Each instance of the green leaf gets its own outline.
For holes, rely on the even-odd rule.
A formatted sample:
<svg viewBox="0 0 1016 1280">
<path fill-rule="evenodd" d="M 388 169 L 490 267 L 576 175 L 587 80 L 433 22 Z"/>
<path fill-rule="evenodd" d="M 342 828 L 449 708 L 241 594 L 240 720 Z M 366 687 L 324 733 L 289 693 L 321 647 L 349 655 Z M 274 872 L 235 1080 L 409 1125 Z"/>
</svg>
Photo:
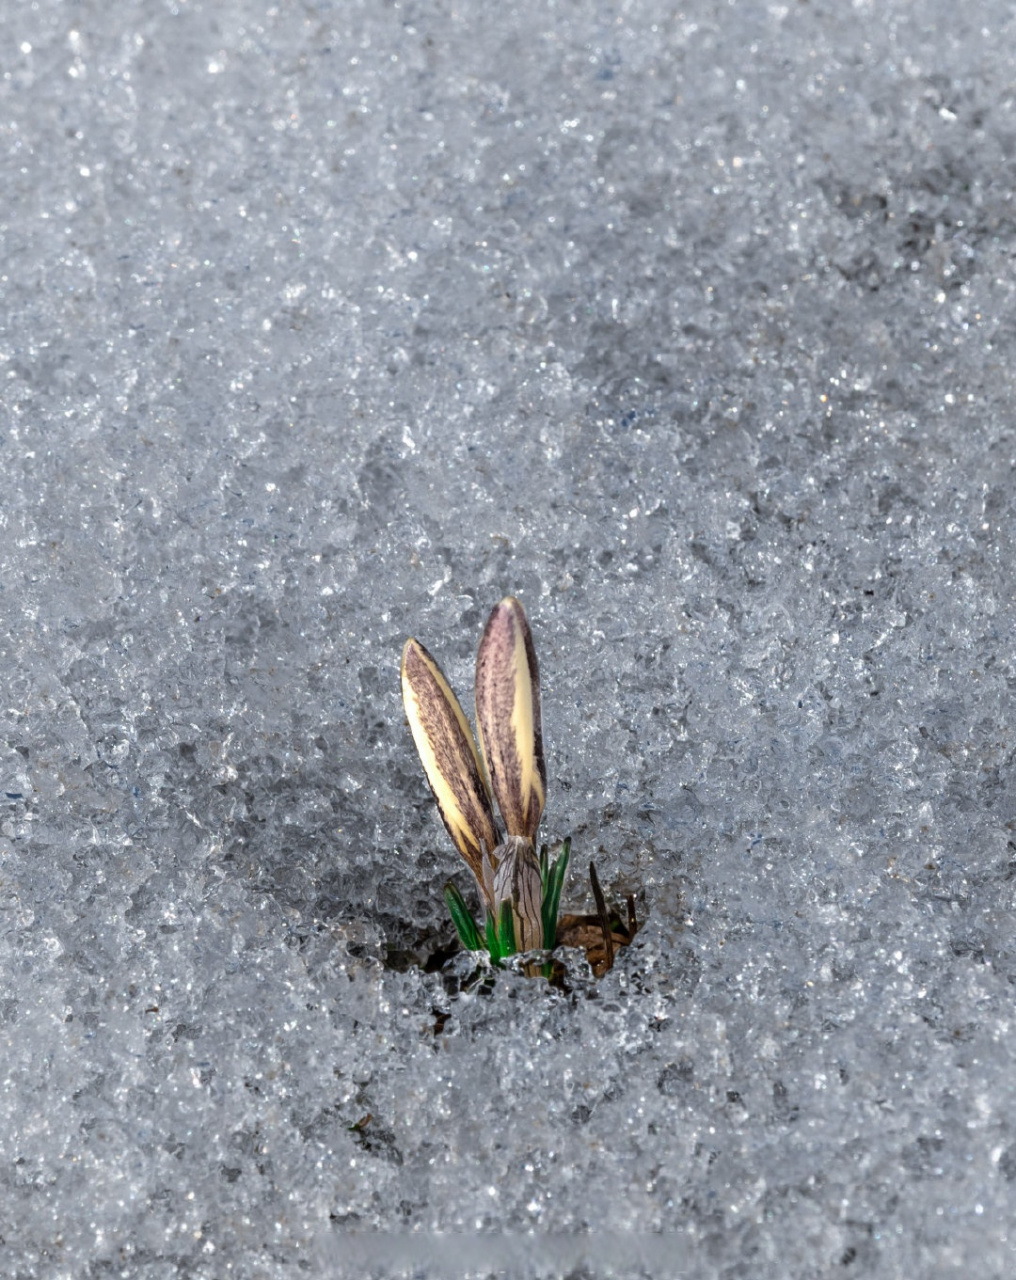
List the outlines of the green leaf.
<svg viewBox="0 0 1016 1280">
<path fill-rule="evenodd" d="M 568 837 L 563 841 L 561 853 L 550 868 L 546 881 L 546 886 L 542 906 L 543 940 L 545 949 L 553 949 L 556 944 L 556 932 L 560 900 L 566 871 L 570 855 L 571 841 Z"/>
<path fill-rule="evenodd" d="M 500 919 L 498 925 L 498 942 L 500 957 L 511 956 L 517 950 L 513 915 L 511 905 L 507 900 L 501 906 Z"/>
<path fill-rule="evenodd" d="M 467 950 L 475 951 L 484 949 L 474 920 L 461 893 L 453 883 L 447 883 L 444 890 L 444 897 L 460 940 Z"/>
<path fill-rule="evenodd" d="M 611 927 L 609 914 L 595 868 L 595 864 L 591 861 L 589 867 L 590 879 L 599 918 L 604 941 L 606 971 L 613 967 L 614 955 Z"/>
<path fill-rule="evenodd" d="M 491 960 L 496 964 L 500 962 L 500 956 L 496 926 L 492 915 L 488 913 L 486 917 L 485 926 L 485 930 L 487 947 Z"/>
</svg>

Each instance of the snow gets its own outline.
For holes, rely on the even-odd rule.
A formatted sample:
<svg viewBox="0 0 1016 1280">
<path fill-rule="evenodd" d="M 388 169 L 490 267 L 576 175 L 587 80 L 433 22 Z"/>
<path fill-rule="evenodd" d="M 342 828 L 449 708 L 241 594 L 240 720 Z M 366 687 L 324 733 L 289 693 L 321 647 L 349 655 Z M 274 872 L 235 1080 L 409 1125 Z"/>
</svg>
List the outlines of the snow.
<svg viewBox="0 0 1016 1280">
<path fill-rule="evenodd" d="M 2 4 L 0 279 L 0 649 L 5 697 L 0 719 L 0 1273 L 13 1277 L 614 1276 L 795 1280 L 1011 1277 L 1015 1201 L 1013 732 L 1016 439 L 1012 428 L 1014 24 L 1009 4 L 604 2 L 254 4 L 20 5 Z M 484 982 L 453 943 L 441 887 L 470 880 L 439 823 L 401 711 L 397 665 L 404 638 L 419 636 L 469 704 L 475 647 L 490 607 L 508 592 L 524 600 L 540 661 L 549 786 L 543 838 L 575 840 L 564 909 L 589 910 L 588 859 L 615 901 L 637 892 L 646 927 L 600 983 L 575 968 L 564 989 L 508 971 Z"/>
</svg>

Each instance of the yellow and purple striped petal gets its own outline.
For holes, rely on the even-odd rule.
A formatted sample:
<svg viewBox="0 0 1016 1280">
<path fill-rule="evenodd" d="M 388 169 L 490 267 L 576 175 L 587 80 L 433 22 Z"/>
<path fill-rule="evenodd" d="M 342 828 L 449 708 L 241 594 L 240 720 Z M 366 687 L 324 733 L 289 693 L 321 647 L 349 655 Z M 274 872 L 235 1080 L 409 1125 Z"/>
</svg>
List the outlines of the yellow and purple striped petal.
<svg viewBox="0 0 1016 1280">
<path fill-rule="evenodd" d="M 509 834 L 534 842 L 545 802 L 546 776 L 543 752 L 538 669 L 529 626 L 521 603 L 509 596 L 496 605 L 489 618 L 478 650 L 475 689 L 477 721 L 480 742 L 494 794 Z"/>
<path fill-rule="evenodd" d="M 484 885 L 484 860 L 499 843 L 488 786 L 473 736 L 460 705 L 435 659 L 417 640 L 410 638 L 402 649 L 401 676 L 404 705 L 420 758 L 446 827 L 459 852 L 467 862 L 482 889 Z"/>
</svg>

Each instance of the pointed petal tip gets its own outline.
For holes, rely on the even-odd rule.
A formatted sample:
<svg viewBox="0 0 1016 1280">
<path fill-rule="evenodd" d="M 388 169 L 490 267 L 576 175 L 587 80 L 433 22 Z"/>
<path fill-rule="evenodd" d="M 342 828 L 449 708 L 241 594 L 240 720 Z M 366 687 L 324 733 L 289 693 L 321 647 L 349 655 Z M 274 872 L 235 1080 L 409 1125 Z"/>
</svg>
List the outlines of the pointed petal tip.
<svg viewBox="0 0 1016 1280">
<path fill-rule="evenodd" d="M 402 650 L 399 669 L 404 703 L 410 698 L 415 673 L 410 669 L 416 664 L 418 671 L 421 664 L 426 666 L 425 659 L 426 651 L 415 638 L 410 637 L 405 642 Z"/>
<path fill-rule="evenodd" d="M 419 651 L 420 647 L 419 642 L 415 638 L 411 637 L 406 639 L 401 652 L 400 665 L 400 671 L 404 677 L 405 675 L 407 663 L 411 655 Z"/>
<path fill-rule="evenodd" d="M 521 615 L 522 619 L 526 619 L 525 609 L 521 602 L 514 596 L 508 595 L 501 599 L 492 611 L 492 616 L 501 611 L 507 611 L 517 615 Z"/>
</svg>

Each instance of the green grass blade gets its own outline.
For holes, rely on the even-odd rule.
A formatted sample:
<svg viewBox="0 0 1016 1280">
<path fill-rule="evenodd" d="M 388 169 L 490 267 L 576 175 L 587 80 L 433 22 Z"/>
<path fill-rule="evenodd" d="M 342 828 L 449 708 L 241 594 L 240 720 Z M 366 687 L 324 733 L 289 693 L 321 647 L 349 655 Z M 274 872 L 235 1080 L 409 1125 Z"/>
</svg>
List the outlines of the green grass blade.
<svg viewBox="0 0 1016 1280">
<path fill-rule="evenodd" d="M 590 861 L 589 874 L 604 941 L 606 970 L 610 970 L 613 966 L 614 954 L 611 925 L 609 914 L 595 868 L 594 862 Z"/>
<path fill-rule="evenodd" d="M 461 893 L 454 884 L 448 883 L 444 890 L 444 897 L 460 940 L 467 950 L 474 951 L 484 949 L 474 920 Z"/>
<path fill-rule="evenodd" d="M 556 933 L 560 899 L 570 854 L 571 840 L 568 838 L 563 841 L 561 852 L 549 871 L 542 906 L 543 939 L 545 948 L 553 949 L 556 944 Z"/>
<path fill-rule="evenodd" d="M 501 956 L 499 948 L 496 924 L 492 915 L 488 913 L 486 917 L 485 929 L 487 949 L 489 953 L 491 960 L 496 964 L 500 962 Z"/>
<path fill-rule="evenodd" d="M 510 903 L 506 901 L 502 903 L 498 928 L 498 941 L 500 957 L 512 955 L 517 951 L 513 916 Z"/>
</svg>

